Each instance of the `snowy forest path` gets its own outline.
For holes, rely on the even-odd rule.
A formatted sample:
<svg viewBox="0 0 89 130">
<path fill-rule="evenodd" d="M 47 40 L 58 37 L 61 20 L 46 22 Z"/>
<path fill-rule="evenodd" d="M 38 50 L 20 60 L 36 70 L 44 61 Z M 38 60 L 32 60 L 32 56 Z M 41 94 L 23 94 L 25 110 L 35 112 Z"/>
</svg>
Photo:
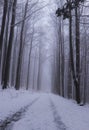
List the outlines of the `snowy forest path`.
<svg viewBox="0 0 89 130">
<path fill-rule="evenodd" d="M 41 94 L 39 100 L 37 100 L 34 104 L 29 107 L 25 114 L 22 118 L 23 119 L 21 119 L 14 123 L 11 129 L 8 130 L 66 130 L 66 128 L 64 124 L 62 122 L 60 116 L 58 116 L 58 114 L 56 110 L 55 106 L 50 98 L 50 95 L 48 94 Z"/>
</svg>

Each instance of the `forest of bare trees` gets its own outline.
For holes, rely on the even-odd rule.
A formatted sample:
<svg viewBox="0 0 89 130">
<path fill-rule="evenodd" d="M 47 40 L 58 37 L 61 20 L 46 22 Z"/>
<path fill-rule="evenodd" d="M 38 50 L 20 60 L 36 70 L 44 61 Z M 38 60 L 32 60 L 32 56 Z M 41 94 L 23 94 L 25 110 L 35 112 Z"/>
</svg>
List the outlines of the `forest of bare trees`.
<svg viewBox="0 0 89 130">
<path fill-rule="evenodd" d="M 82 105 L 89 102 L 89 85 L 88 87 L 89 81 L 89 47 L 88 43 L 89 39 L 89 16 L 88 12 L 89 8 L 89 1 L 85 0 L 55 0 L 47 2 L 38 0 L 0 0 L 0 79 L 1 89 L 6 89 L 10 87 L 14 87 L 17 91 L 21 88 L 30 89 L 35 91 L 37 90 L 41 91 L 43 84 L 45 71 L 49 72 L 47 79 L 50 80 L 51 92 L 58 94 L 64 97 L 76 100 L 78 104 Z M 49 19 L 46 21 L 46 16 Z M 43 16 L 45 19 L 42 20 Z"/>
<path fill-rule="evenodd" d="M 38 51 L 40 49 L 39 46 L 39 42 L 40 32 L 35 29 L 36 24 L 39 20 L 40 16 L 40 10 L 41 10 L 47 5 L 43 5 L 43 2 L 39 2 L 38 0 L 33 1 L 31 0 L 24 1 L 12 0 L 1 0 L 0 3 L 0 10 L 1 14 L 0 19 L 1 23 L 0 34 L 0 80 L 2 88 L 3 89 L 7 88 L 11 86 L 14 86 L 17 90 L 21 87 L 21 83 L 24 84 L 24 81 L 27 90 L 29 85 L 30 69 L 31 54 L 33 50 L 33 49 Z M 38 63 L 35 60 L 39 58 L 36 57 L 36 59 L 34 55 L 38 55 L 36 54 L 33 55 L 34 62 Z M 23 61 L 27 63 L 24 65 Z M 23 70 L 23 67 L 25 67 L 25 70 Z M 36 52 L 37 51 L 33 52 L 36 53 Z M 34 46 L 33 44 L 34 41 Z"/>
</svg>

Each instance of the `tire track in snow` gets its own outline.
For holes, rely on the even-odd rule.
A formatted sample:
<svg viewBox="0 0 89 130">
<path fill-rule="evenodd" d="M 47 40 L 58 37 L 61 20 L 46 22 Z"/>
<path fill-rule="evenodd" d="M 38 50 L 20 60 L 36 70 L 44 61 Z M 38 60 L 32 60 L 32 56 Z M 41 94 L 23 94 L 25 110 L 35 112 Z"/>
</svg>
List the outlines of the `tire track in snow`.
<svg viewBox="0 0 89 130">
<path fill-rule="evenodd" d="M 30 106 L 31 106 L 36 102 L 38 101 L 39 97 L 38 97 L 31 102 L 30 103 L 29 105 L 25 106 L 25 107 L 20 109 L 20 110 L 13 114 L 9 117 L 7 117 L 4 121 L 0 121 L 0 130 L 11 130 L 9 128 L 13 126 L 14 122 L 15 122 L 21 119 L 22 115 L 23 116 Z"/>
<path fill-rule="evenodd" d="M 55 125 L 56 123 L 57 130 L 67 130 L 67 128 L 63 122 L 62 123 L 61 118 L 58 113 L 56 109 L 56 107 L 51 99 L 50 98 L 50 103 L 53 114 Z"/>
</svg>

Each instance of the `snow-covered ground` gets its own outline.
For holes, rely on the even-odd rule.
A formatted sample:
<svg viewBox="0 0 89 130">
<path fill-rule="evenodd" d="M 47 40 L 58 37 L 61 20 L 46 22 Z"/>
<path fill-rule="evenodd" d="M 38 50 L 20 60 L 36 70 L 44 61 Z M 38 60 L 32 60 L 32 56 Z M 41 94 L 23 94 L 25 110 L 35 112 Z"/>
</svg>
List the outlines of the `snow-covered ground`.
<svg viewBox="0 0 89 130">
<path fill-rule="evenodd" d="M 82 106 L 78 106 L 74 101 L 65 99 L 61 97 L 53 95 L 51 96 L 52 102 L 53 102 L 58 113 L 61 117 L 61 119 L 66 126 L 67 126 L 68 130 L 89 130 L 89 105 Z"/>
<path fill-rule="evenodd" d="M 23 108 L 28 105 L 40 95 L 36 94 L 35 95 L 29 92 L 23 90 L 17 91 L 13 89 L 6 89 L 8 90 L 0 91 L 0 121 L 2 121 L 6 119 L 6 118 L 10 116 L 14 113 L 15 113 L 21 109 L 22 108 Z"/>
<path fill-rule="evenodd" d="M 22 118 L 17 121 L 13 122 L 13 125 L 9 126 L 9 129 L 7 130 L 89 130 L 89 105 L 83 106 L 79 106 L 74 102 L 70 100 L 65 99 L 56 95 L 51 94 L 47 93 L 31 93 L 27 91 L 20 91 L 10 90 L 6 90 L 4 91 L 0 91 L 0 120 L 2 120 L 6 119 L 6 117 L 10 116 L 26 106 L 29 105 L 29 106 L 22 117 Z"/>
</svg>

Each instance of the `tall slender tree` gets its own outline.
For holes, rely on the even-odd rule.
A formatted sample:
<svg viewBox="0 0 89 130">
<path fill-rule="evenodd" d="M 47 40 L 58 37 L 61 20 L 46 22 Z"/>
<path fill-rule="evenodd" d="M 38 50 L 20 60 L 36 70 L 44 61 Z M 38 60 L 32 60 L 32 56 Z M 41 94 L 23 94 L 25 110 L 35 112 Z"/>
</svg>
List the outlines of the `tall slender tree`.
<svg viewBox="0 0 89 130">
<path fill-rule="evenodd" d="M 24 32 L 25 22 L 26 14 L 27 16 L 28 4 L 29 0 L 27 0 L 25 6 L 24 14 L 22 24 L 20 38 L 20 44 L 18 58 L 17 68 L 16 75 L 16 81 L 15 88 L 18 90 L 20 87 L 20 82 L 21 70 L 22 61 L 23 47 L 24 43 L 25 44 L 23 40 Z"/>
<path fill-rule="evenodd" d="M 12 50 L 14 35 L 14 27 L 16 15 L 16 10 L 17 0 L 15 0 L 13 1 L 12 10 L 12 16 L 10 30 L 9 40 L 8 45 L 6 57 L 6 62 L 5 67 L 4 78 L 3 85 L 3 89 L 7 88 L 7 87 L 9 84 L 10 68 L 11 63 L 10 65 L 11 61 L 11 58 Z"/>
</svg>

